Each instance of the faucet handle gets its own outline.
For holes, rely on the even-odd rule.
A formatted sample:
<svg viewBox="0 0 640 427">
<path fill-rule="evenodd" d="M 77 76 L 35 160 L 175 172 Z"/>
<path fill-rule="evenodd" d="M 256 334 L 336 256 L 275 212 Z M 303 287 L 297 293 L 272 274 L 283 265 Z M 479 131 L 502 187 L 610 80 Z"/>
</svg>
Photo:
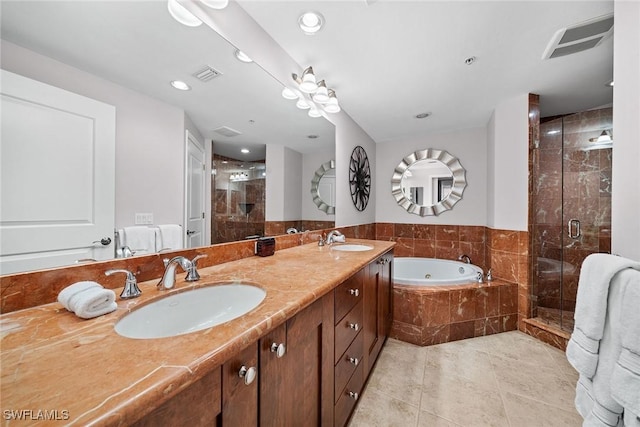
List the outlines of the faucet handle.
<svg viewBox="0 0 640 427">
<path fill-rule="evenodd" d="M 142 293 L 142 292 L 137 285 L 137 281 L 135 275 L 131 272 L 127 270 L 121 269 L 112 269 L 105 271 L 105 275 L 109 276 L 115 273 L 122 273 L 126 274 L 126 278 L 125 285 L 121 294 L 120 295 L 120 299 L 129 299 L 139 297 Z"/>
<path fill-rule="evenodd" d="M 187 275 L 185 279 L 185 281 L 191 282 L 192 281 L 196 281 L 200 279 L 200 276 L 197 270 L 197 261 L 202 258 L 207 257 L 207 255 L 205 254 L 199 254 L 193 258 L 190 262 L 191 264 L 189 268 L 187 268 Z"/>
</svg>

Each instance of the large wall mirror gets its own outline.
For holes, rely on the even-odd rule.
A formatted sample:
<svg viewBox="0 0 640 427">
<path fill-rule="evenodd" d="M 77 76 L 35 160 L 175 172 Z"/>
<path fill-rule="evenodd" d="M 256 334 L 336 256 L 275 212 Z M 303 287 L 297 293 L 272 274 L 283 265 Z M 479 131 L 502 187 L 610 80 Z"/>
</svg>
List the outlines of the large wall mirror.
<svg viewBox="0 0 640 427">
<path fill-rule="evenodd" d="M 466 173 L 459 160 L 444 150 L 427 149 L 417 151 L 404 158 L 394 171 L 392 179 L 392 192 L 398 204 L 410 213 L 422 216 L 438 215 L 443 212 L 451 209 L 462 197 L 466 184 Z"/>
<path fill-rule="evenodd" d="M 1 39 L 33 53 L 48 57 L 119 86 L 124 94 L 127 90 L 154 98 L 183 113 L 175 126 L 165 119 L 164 111 L 156 111 L 150 108 L 143 112 L 149 119 L 134 136 L 123 140 L 119 133 L 124 127 L 122 117 L 132 105 L 116 106 L 115 205 L 115 230 L 134 225 L 134 213 L 154 213 L 154 224 L 184 222 L 185 128 L 192 131 L 206 149 L 206 172 L 217 175 L 206 183 L 206 191 L 214 189 L 213 179 L 227 180 L 220 188 L 238 189 L 252 187 L 246 183 L 254 180 L 256 184 L 243 195 L 228 195 L 227 223 L 235 221 L 246 223 L 260 213 L 266 221 L 290 220 L 260 209 L 260 197 L 270 200 L 267 184 L 261 197 L 258 180 L 269 180 L 269 162 L 260 170 L 258 165 L 265 160 L 268 146 L 282 146 L 294 153 L 300 161 L 314 156 L 314 168 L 306 171 L 300 164 L 286 170 L 285 182 L 299 181 L 300 203 L 315 206 L 307 187 L 317 165 L 335 158 L 335 128 L 325 118 L 312 118 L 280 95 L 284 86 L 254 62 L 242 62 L 234 55 L 237 49 L 206 25 L 187 27 L 175 21 L 168 13 L 166 1 L 108 1 L 104 2 L 50 1 L 11 1 L 2 3 Z M 215 243 L 215 190 L 205 195 L 208 242 Z M 50 84 L 107 103 L 111 102 L 90 95 L 94 89 L 83 91 L 83 81 L 61 84 Z M 238 240 L 257 234 L 250 226 L 231 234 Z M 190 90 L 178 91 L 168 83 L 173 80 L 182 80 L 189 84 Z M 27 60 L 11 58 L 6 63 L 28 68 Z M 170 147 L 162 140 L 169 126 L 174 136 Z M 222 158 L 231 160 L 234 168 L 223 166 Z M 156 203 L 153 207 L 141 204 L 152 197 Z M 317 152 L 333 154 L 318 159 Z M 33 73 L 51 73 L 56 71 L 40 70 Z M 220 156 L 216 167 L 214 156 Z M 125 123 L 131 129 L 135 124 Z"/>
</svg>

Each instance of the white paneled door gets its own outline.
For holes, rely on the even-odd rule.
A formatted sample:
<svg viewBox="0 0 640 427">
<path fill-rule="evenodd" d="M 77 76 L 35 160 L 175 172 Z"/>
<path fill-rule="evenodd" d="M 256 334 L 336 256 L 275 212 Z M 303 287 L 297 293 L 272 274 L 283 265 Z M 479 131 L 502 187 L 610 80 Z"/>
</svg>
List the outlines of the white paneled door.
<svg viewBox="0 0 640 427">
<path fill-rule="evenodd" d="M 186 159 L 186 198 L 185 202 L 186 210 L 186 247 L 189 248 L 204 246 L 205 242 L 204 236 L 205 222 L 205 150 L 201 143 L 197 140 L 193 134 L 187 131 L 186 134 L 186 144 L 187 148 Z"/>
<path fill-rule="evenodd" d="M 1 184 L 0 193 L 0 274 L 72 264 L 77 260 L 89 258 L 98 260 L 113 258 L 115 167 L 115 107 L 4 70 L 0 70 L 1 130 L 0 161 Z"/>
</svg>

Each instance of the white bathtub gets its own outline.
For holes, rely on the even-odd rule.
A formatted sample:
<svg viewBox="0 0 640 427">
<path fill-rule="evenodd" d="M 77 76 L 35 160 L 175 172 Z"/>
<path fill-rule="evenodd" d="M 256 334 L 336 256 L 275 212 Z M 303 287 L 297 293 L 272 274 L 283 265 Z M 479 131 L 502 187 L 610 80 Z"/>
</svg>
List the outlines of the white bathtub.
<svg viewBox="0 0 640 427">
<path fill-rule="evenodd" d="M 456 261 L 428 258 L 396 257 L 394 260 L 393 280 L 395 284 L 405 285 L 428 286 L 438 286 L 462 284 L 467 284 L 471 282 L 477 282 L 478 273 L 482 273 L 482 269 L 474 265 Z"/>
</svg>

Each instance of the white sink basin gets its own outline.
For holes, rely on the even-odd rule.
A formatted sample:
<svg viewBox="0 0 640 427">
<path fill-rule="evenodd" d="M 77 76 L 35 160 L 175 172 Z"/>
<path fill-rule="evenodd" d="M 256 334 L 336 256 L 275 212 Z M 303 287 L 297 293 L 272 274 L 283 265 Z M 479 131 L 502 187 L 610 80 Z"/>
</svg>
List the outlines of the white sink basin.
<svg viewBox="0 0 640 427">
<path fill-rule="evenodd" d="M 373 247 L 371 246 L 359 244 L 345 244 L 335 245 L 335 244 L 332 246 L 332 250 L 345 251 L 367 251 L 373 249 Z"/>
<path fill-rule="evenodd" d="M 118 321 L 115 326 L 115 330 L 119 335 L 130 338 L 143 339 L 163 338 L 185 334 L 218 325 L 246 314 L 255 308 L 264 300 L 266 293 L 263 289 L 251 285 L 232 283 L 204 287 L 179 293 L 163 298 L 134 310 Z"/>
</svg>

